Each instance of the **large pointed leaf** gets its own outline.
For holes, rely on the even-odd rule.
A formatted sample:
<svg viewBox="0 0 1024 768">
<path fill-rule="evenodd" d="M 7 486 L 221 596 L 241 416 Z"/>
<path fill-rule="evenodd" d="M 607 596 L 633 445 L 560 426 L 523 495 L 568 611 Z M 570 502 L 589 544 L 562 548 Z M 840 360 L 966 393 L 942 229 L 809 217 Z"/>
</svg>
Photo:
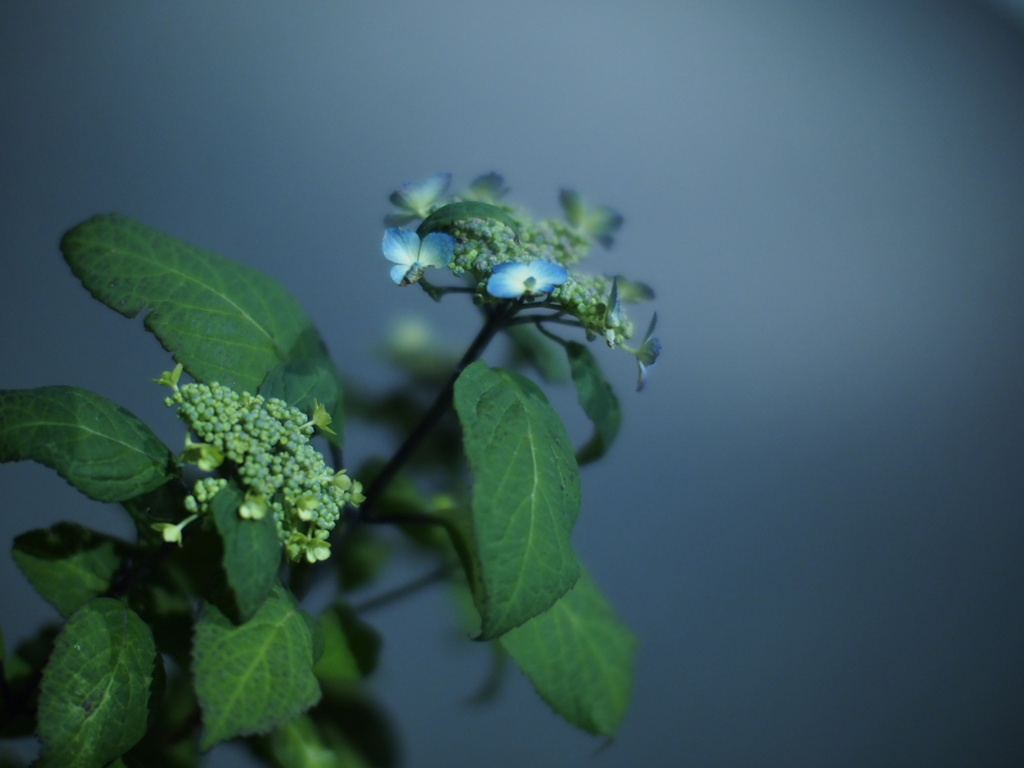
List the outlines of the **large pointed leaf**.
<svg viewBox="0 0 1024 768">
<path fill-rule="evenodd" d="M 134 317 L 145 310 L 145 324 L 195 379 L 206 382 L 218 381 L 237 390 L 255 393 L 267 373 L 283 362 L 325 355 L 325 348 L 310 319 L 292 296 L 278 283 L 261 272 L 196 247 L 121 215 L 95 216 L 66 233 L 60 245 L 70 268 L 94 297 L 125 316 Z"/>
<path fill-rule="evenodd" d="M 40 768 L 100 768 L 132 747 L 144 735 L 149 711 L 148 704 L 157 661 L 156 649 L 150 631 L 143 621 L 122 602 L 109 598 L 98 598 L 87 603 L 72 615 L 58 637 L 51 657 L 41 678 L 39 706 L 39 735 L 43 745 Z"/>
<path fill-rule="evenodd" d="M 204 604 L 196 625 L 193 650 L 193 677 L 206 731 L 200 747 L 205 750 L 226 739 L 265 732 L 296 717 L 318 701 L 321 693 L 312 669 L 316 659 L 319 636 L 315 623 L 299 608 L 291 594 L 278 585 L 250 621 L 237 627 L 211 604 Z"/>
<path fill-rule="evenodd" d="M 129 499 L 159 486 L 175 475 L 171 452 L 145 424 L 127 410 L 100 395 L 78 388 L 66 386 L 51 386 L 33 389 L 0 391 L 0 461 L 34 460 L 53 468 L 74 486 L 93 499 L 108 502 Z"/>
<path fill-rule="evenodd" d="M 455 385 L 454 402 L 464 433 L 464 446 L 474 476 L 472 512 L 463 526 L 473 570 L 474 598 L 481 617 L 481 638 L 494 638 L 547 609 L 574 584 L 579 575 L 579 565 L 569 540 L 581 503 L 579 473 L 570 440 L 561 421 L 537 385 L 514 372 L 490 368 L 480 360 L 463 371 Z"/>
<path fill-rule="evenodd" d="M 623 719 L 630 699 L 636 638 L 621 621 L 588 575 L 584 572 L 573 589 L 546 612 L 501 637 L 499 641 L 530 679 L 538 692 L 558 713 L 577 726 L 592 733 L 610 736 L 614 734 Z"/>
</svg>

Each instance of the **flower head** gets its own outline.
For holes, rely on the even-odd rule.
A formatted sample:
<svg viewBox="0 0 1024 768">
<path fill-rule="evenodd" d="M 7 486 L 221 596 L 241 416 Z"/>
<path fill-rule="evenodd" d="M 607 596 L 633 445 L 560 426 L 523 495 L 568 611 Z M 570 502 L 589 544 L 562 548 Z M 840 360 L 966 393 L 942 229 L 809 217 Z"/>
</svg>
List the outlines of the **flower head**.
<svg viewBox="0 0 1024 768">
<path fill-rule="evenodd" d="M 487 283 L 486 290 L 492 297 L 510 299 L 535 296 L 539 294 L 550 293 L 554 288 L 567 282 L 569 278 L 568 270 L 561 265 L 543 260 L 536 260 L 525 263 L 521 262 L 507 262 L 495 266 Z"/>
<path fill-rule="evenodd" d="M 386 223 L 390 225 L 400 225 L 418 218 L 426 218 L 430 211 L 431 206 L 441 198 L 447 190 L 451 181 L 451 173 L 439 173 L 420 182 L 405 184 L 390 195 L 390 202 L 399 208 L 400 212 L 389 215 L 386 219 Z"/>
<path fill-rule="evenodd" d="M 382 250 L 385 257 L 397 266 L 391 267 L 391 278 L 396 284 L 407 285 L 418 281 L 426 267 L 447 267 L 453 256 L 456 239 L 447 233 L 436 232 L 430 233 L 421 241 L 416 232 L 391 226 L 385 232 L 382 244 Z"/>
<path fill-rule="evenodd" d="M 657 313 L 654 313 L 642 343 L 636 354 L 638 369 L 637 391 L 642 391 L 646 381 L 647 370 L 655 365 L 661 351 L 661 341 L 653 335 L 657 319 Z"/>
</svg>

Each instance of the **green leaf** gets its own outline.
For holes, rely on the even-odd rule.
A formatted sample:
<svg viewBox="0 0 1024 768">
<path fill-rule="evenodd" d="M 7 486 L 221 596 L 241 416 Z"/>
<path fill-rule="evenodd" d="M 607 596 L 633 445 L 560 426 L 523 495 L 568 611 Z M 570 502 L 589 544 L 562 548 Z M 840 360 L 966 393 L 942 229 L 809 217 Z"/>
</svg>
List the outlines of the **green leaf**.
<svg viewBox="0 0 1024 768">
<path fill-rule="evenodd" d="M 158 656 L 150 631 L 143 621 L 122 602 L 109 598 L 96 598 L 73 614 L 57 638 L 53 653 L 44 671 L 40 685 L 39 714 L 39 734 L 42 744 L 41 768 L 100 768 L 121 755 L 141 739 L 146 730 L 151 689 Z"/>
<path fill-rule="evenodd" d="M 324 689 L 348 691 L 356 683 L 370 674 L 377 664 L 381 643 L 380 633 L 359 619 L 349 606 L 337 603 L 325 610 L 320 617 L 320 627 L 324 640 L 324 652 L 315 665 L 314 672 Z"/>
<path fill-rule="evenodd" d="M 222 564 L 233 599 L 226 605 L 220 605 L 240 623 L 250 620 L 271 593 L 277 583 L 281 560 L 281 546 L 274 520 L 269 514 L 259 520 L 242 518 L 237 512 L 245 497 L 235 484 L 229 483 L 214 496 L 210 503 L 210 512 L 223 544 Z"/>
<path fill-rule="evenodd" d="M 122 541 L 69 522 L 61 522 L 48 529 L 37 529 L 18 536 L 14 541 L 13 558 L 39 594 L 56 608 L 62 616 L 67 617 L 87 602 L 108 590 L 128 551 L 127 545 Z"/>
<path fill-rule="evenodd" d="M 474 571 L 471 575 L 475 603 L 481 616 L 481 638 L 490 640 L 547 609 L 577 581 L 580 567 L 569 540 L 581 503 L 578 468 L 566 429 L 540 389 L 529 380 L 513 372 L 490 368 L 480 360 L 464 370 L 455 384 L 454 402 L 464 433 L 464 447 L 474 476 L 472 512 L 460 523 Z"/>
<path fill-rule="evenodd" d="M 146 425 L 130 412 L 104 397 L 83 389 L 67 386 L 50 386 L 33 389 L 0 391 L 0 461 L 34 460 L 53 468 L 71 484 L 91 498 L 105 502 L 126 500 L 157 487 L 174 476 L 173 458 L 170 451 Z"/>
<path fill-rule="evenodd" d="M 418 236 L 422 239 L 432 232 L 440 231 L 456 221 L 473 218 L 498 221 L 509 227 L 515 235 L 515 240 L 519 241 L 518 225 L 514 218 L 503 209 L 491 204 L 473 201 L 448 203 L 436 210 L 422 221 L 417 229 Z"/>
<path fill-rule="evenodd" d="M 577 456 L 580 465 L 586 464 L 603 456 L 617 435 L 621 426 L 622 416 L 620 403 L 611 386 L 604 377 L 596 357 L 582 344 L 570 341 L 566 343 L 566 351 L 569 359 L 571 375 L 583 410 L 594 426 L 594 435 L 580 450 Z"/>
<path fill-rule="evenodd" d="M 201 743 L 203 751 L 222 741 L 238 736 L 263 733 L 300 715 L 320 699 L 320 689 L 312 670 L 315 660 L 314 648 L 318 634 L 315 623 L 299 608 L 291 594 L 278 584 L 251 620 L 240 626 L 235 625 L 210 603 L 204 603 L 196 625 L 193 649 L 193 676 L 206 730 Z"/>
<path fill-rule="evenodd" d="M 178 523 L 185 514 L 184 500 L 188 492 L 179 476 L 147 492 L 120 502 L 134 522 L 140 539 L 144 542 L 159 545 L 163 543 L 162 534 L 151 527 L 153 523 L 165 522 Z"/>
<path fill-rule="evenodd" d="M 337 371 L 329 358 L 323 356 L 285 362 L 270 371 L 259 387 L 259 394 L 280 399 L 311 417 L 316 403 L 323 403 L 332 419 L 330 427 L 337 434 L 323 433 L 331 442 L 341 445 L 344 423 L 344 416 L 342 392 Z"/>
<path fill-rule="evenodd" d="M 130 319 L 146 310 L 145 324 L 195 379 L 205 382 L 216 381 L 239 391 L 255 393 L 266 375 L 282 362 L 326 356 L 325 348 L 313 324 L 299 304 L 278 282 L 258 271 L 189 244 L 121 215 L 95 216 L 71 230 L 62 239 L 61 248 L 72 271 L 95 298 Z"/>
<path fill-rule="evenodd" d="M 588 575 L 584 573 L 575 586 L 548 611 L 501 637 L 499 641 L 529 678 L 542 698 L 569 722 L 591 733 L 612 736 L 621 724 L 630 700 L 634 659 L 637 642 L 635 636 L 621 621 Z"/>
</svg>

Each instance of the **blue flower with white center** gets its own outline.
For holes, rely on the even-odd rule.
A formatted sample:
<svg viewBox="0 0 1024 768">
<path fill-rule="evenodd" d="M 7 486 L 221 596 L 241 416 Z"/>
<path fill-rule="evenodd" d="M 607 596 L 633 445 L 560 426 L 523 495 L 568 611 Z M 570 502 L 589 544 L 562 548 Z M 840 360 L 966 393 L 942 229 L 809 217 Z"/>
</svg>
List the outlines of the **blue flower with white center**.
<svg viewBox="0 0 1024 768">
<path fill-rule="evenodd" d="M 638 365 L 638 372 L 637 391 L 641 391 L 645 384 L 648 369 L 654 366 L 661 352 L 661 341 L 653 335 L 657 319 L 657 313 L 654 313 L 640 348 L 635 352 Z"/>
<path fill-rule="evenodd" d="M 559 264 L 542 260 L 535 260 L 527 263 L 519 262 L 508 262 L 497 265 L 493 270 L 485 288 L 490 295 L 497 298 L 510 299 L 535 296 L 539 294 L 550 293 L 554 288 L 567 282 L 569 278 L 568 270 Z"/>
<path fill-rule="evenodd" d="M 398 213 L 390 214 L 386 219 L 386 223 L 390 225 L 400 225 L 418 218 L 425 218 L 429 215 L 431 206 L 445 194 L 451 182 L 451 173 L 441 173 L 430 177 L 420 182 L 406 184 L 391 194 L 389 198 L 390 202 L 400 209 Z"/>
<path fill-rule="evenodd" d="M 391 278 L 396 284 L 407 285 L 418 281 L 427 267 L 446 268 L 453 258 L 456 241 L 454 237 L 446 233 L 436 232 L 430 233 L 422 241 L 415 231 L 395 227 L 386 229 L 383 239 L 382 249 L 384 256 L 396 265 L 391 268 Z"/>
</svg>

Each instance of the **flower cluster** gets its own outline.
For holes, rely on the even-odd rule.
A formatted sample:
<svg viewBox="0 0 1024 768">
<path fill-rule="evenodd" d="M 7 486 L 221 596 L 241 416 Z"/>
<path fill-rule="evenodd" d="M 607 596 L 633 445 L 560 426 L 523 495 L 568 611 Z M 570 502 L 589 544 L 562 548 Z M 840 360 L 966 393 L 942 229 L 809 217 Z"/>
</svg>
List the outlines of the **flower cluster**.
<svg viewBox="0 0 1024 768">
<path fill-rule="evenodd" d="M 477 178 L 462 195 L 448 195 L 451 174 L 438 174 L 417 184 L 406 184 L 389 198 L 398 210 L 385 219 L 387 225 L 381 250 L 392 264 L 391 279 L 402 286 L 418 282 L 435 297 L 452 290 L 472 290 L 478 303 L 519 302 L 521 309 L 541 308 L 555 312 L 543 318 L 582 327 L 589 338 L 603 337 L 609 346 L 625 349 L 637 358 L 639 390 L 643 387 L 648 369 L 656 363 L 662 344 L 653 334 L 656 316 L 639 348 L 627 345 L 635 330 L 621 303 L 653 299 L 653 291 L 646 285 L 617 276 L 588 274 L 575 268 L 595 242 L 609 248 L 623 218 L 610 207 L 588 205 L 575 191 L 563 190 L 559 196 L 565 218 L 534 220 L 525 209 L 501 202 L 507 190 L 500 175 L 492 173 Z M 469 288 L 439 288 L 425 278 L 426 268 L 446 269 L 469 284 Z M 416 232 L 396 226 L 420 219 Z"/>
<path fill-rule="evenodd" d="M 219 476 L 199 478 L 184 504 L 192 517 L 177 526 L 160 525 L 165 540 L 180 542 L 180 529 L 197 516 L 206 512 L 214 495 L 233 477 L 246 494 L 238 515 L 248 519 L 260 519 L 270 513 L 290 559 L 314 562 L 328 558 L 330 553 L 329 536 L 347 504 L 357 505 L 363 501 L 362 486 L 343 471 L 335 472 L 326 466 L 322 454 L 308 442 L 317 427 L 328 431 L 330 419 L 322 405 L 317 406 L 311 419 L 282 400 L 237 392 L 223 385 L 194 383 L 178 386 L 182 366 L 158 379 L 175 390 L 166 401 L 190 427 L 199 442 L 187 437 L 183 459 Z"/>
</svg>

